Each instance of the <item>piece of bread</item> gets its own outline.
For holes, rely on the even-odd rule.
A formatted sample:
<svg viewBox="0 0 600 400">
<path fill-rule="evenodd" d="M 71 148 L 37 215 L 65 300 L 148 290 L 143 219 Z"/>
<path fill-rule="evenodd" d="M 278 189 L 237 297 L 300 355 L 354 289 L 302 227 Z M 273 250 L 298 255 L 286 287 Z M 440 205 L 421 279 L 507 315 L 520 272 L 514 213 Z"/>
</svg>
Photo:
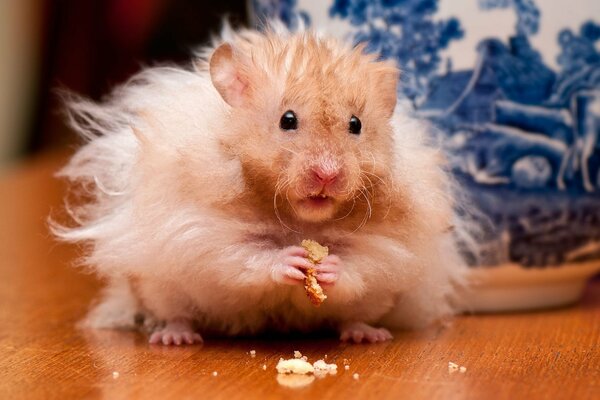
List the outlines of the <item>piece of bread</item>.
<svg viewBox="0 0 600 400">
<path fill-rule="evenodd" d="M 324 293 L 316 278 L 316 269 L 309 268 L 306 272 L 306 276 L 304 286 L 307 294 L 311 302 L 318 307 L 327 297 Z M 301 244 L 302 247 L 308 251 L 308 259 L 314 264 L 320 263 L 328 254 L 328 247 L 322 246 L 317 242 L 312 240 L 303 240 Z"/>
<path fill-rule="evenodd" d="M 313 373 L 314 369 L 313 365 L 304 360 L 295 358 L 291 359 L 286 359 L 280 358 L 276 368 L 279 374 L 290 374 L 288 373 L 296 374 L 306 374 Z"/>
</svg>

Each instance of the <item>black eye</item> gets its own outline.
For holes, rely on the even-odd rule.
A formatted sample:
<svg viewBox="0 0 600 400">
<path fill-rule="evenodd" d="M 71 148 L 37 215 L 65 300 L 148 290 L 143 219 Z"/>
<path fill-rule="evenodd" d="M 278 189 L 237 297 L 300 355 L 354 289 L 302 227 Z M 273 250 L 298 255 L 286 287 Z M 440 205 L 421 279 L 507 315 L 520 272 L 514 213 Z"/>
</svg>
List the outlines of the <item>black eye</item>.
<svg viewBox="0 0 600 400">
<path fill-rule="evenodd" d="M 357 117 L 353 115 L 352 116 L 349 123 L 349 132 L 353 134 L 360 134 L 362 125 L 361 122 L 358 117 Z"/>
<path fill-rule="evenodd" d="M 293 111 L 289 110 L 282 115 L 282 116 L 280 120 L 280 128 L 283 130 L 296 130 L 297 128 L 298 123 L 296 115 Z"/>
</svg>

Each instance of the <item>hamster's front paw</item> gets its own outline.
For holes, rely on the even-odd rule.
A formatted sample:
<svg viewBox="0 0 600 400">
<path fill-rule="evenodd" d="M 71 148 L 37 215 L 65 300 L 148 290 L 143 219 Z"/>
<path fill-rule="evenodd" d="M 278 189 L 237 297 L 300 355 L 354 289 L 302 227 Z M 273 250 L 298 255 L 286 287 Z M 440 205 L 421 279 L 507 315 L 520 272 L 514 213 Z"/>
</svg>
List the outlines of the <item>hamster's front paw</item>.
<svg viewBox="0 0 600 400">
<path fill-rule="evenodd" d="M 168 321 L 164 327 L 157 330 L 152 333 L 149 340 L 150 344 L 177 345 L 187 344 L 190 345 L 203 342 L 201 335 L 194 331 L 191 322 L 186 319 L 173 319 L 175 320 Z"/>
<path fill-rule="evenodd" d="M 317 280 L 321 285 L 326 287 L 335 284 L 337 281 L 343 265 L 341 260 L 338 256 L 334 255 L 327 255 L 321 262 L 317 264 L 312 266 L 317 272 L 316 276 Z"/>
<path fill-rule="evenodd" d="M 303 270 L 315 267 L 307 258 L 307 252 L 304 248 L 297 246 L 290 246 L 281 250 L 277 261 L 273 267 L 272 273 L 272 277 L 275 282 L 292 285 L 300 285 L 304 283 L 305 275 Z"/>
<path fill-rule="evenodd" d="M 386 328 L 376 328 L 361 322 L 354 322 L 345 324 L 341 328 L 340 340 L 345 342 L 348 341 L 352 341 L 355 343 L 368 342 L 373 343 L 387 341 L 393 339 L 392 335 Z"/>
</svg>

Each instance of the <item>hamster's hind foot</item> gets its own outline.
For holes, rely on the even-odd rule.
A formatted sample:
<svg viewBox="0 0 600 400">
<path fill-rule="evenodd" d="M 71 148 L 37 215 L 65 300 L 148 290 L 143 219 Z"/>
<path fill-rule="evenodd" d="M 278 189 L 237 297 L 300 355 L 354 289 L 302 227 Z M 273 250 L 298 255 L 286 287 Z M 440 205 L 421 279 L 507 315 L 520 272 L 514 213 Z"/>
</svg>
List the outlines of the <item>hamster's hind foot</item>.
<svg viewBox="0 0 600 400">
<path fill-rule="evenodd" d="M 376 328 L 361 322 L 353 322 L 342 325 L 340 332 L 340 340 L 345 342 L 352 341 L 355 343 L 360 343 L 364 342 L 373 343 L 387 341 L 393 339 L 392 335 L 386 328 Z"/>
<path fill-rule="evenodd" d="M 190 320 L 185 319 L 174 319 L 167 322 L 165 326 L 154 331 L 151 335 L 149 341 L 150 344 L 177 345 L 189 345 L 202 343 L 203 340 L 200 334 L 194 331 Z"/>
</svg>

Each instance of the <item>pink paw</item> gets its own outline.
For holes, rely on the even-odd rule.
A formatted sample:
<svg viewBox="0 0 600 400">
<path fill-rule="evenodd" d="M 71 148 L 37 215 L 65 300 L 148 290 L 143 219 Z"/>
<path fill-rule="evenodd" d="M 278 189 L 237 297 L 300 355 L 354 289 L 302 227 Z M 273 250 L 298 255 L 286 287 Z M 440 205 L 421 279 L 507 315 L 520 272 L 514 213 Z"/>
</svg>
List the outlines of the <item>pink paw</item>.
<svg viewBox="0 0 600 400">
<path fill-rule="evenodd" d="M 291 246 L 281 250 L 281 262 L 276 264 L 272 271 L 272 275 L 275 282 L 293 285 L 299 284 L 303 284 L 305 277 L 304 271 L 310 268 L 317 270 L 317 281 L 324 286 L 331 286 L 337 281 L 342 267 L 342 263 L 339 257 L 334 255 L 329 255 L 323 259 L 321 263 L 315 265 L 307 259 L 308 253 L 304 248 L 297 246 Z"/>
<path fill-rule="evenodd" d="M 386 328 L 376 328 L 361 322 L 344 325 L 341 331 L 340 340 L 345 342 L 350 340 L 356 343 L 366 342 L 373 343 L 387 341 L 393 339 L 392 335 Z"/>
<path fill-rule="evenodd" d="M 201 335 L 195 332 L 192 327 L 190 322 L 186 320 L 175 320 L 167 322 L 164 327 L 152 333 L 149 340 L 150 344 L 177 345 L 187 344 L 190 345 L 203 342 Z"/>
<path fill-rule="evenodd" d="M 312 267 L 317 271 L 317 279 L 320 284 L 325 287 L 333 285 L 338 280 L 340 272 L 342 269 L 342 262 L 338 256 L 334 255 L 328 255 L 318 264 Z"/>
<path fill-rule="evenodd" d="M 293 285 L 303 284 L 305 277 L 303 270 L 313 267 L 313 264 L 306 258 L 308 253 L 304 248 L 297 246 L 290 246 L 280 251 L 280 262 L 276 263 L 272 271 L 272 277 L 275 282 Z"/>
</svg>

